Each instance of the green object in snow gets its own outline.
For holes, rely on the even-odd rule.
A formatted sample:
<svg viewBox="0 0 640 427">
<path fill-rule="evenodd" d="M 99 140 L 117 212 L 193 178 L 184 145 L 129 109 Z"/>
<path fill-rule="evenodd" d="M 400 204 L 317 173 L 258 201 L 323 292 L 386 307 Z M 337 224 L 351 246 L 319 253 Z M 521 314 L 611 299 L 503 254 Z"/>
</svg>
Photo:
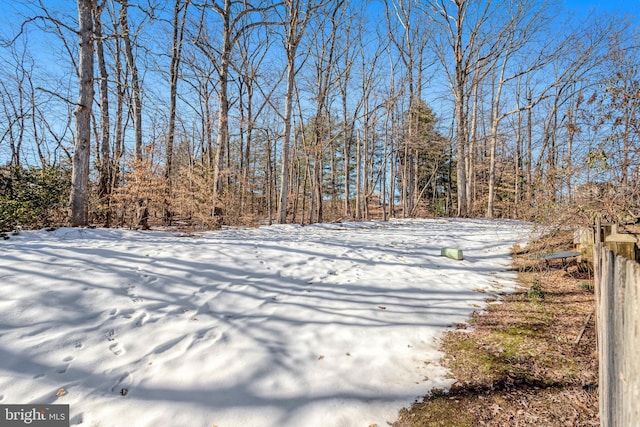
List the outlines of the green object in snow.
<svg viewBox="0 0 640 427">
<path fill-rule="evenodd" d="M 445 256 L 452 259 L 457 260 L 462 260 L 464 259 L 463 255 L 463 251 L 459 249 L 449 248 L 442 248 L 441 251 L 441 256 Z"/>
</svg>

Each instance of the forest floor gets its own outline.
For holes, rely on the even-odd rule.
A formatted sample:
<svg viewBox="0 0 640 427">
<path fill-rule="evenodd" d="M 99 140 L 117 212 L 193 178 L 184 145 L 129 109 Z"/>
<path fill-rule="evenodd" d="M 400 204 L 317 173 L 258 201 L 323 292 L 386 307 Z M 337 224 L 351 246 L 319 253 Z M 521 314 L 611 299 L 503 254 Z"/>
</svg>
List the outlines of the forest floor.
<svg viewBox="0 0 640 427">
<path fill-rule="evenodd" d="M 445 354 L 441 363 L 450 370 L 457 382 L 447 391 L 437 390 L 402 411 L 393 427 L 423 427 L 438 426 L 455 427 L 478 426 L 598 426 L 598 362 L 596 349 L 595 310 L 592 274 L 587 264 L 570 263 L 565 266 L 552 264 L 548 270 L 543 261 L 535 259 L 535 255 L 572 248 L 572 235 L 568 232 L 556 231 L 528 245 L 526 249 L 514 248 L 514 267 L 518 272 L 520 291 L 502 296 L 482 312 L 476 312 L 468 324 L 457 325 L 459 329 L 446 333 L 441 342 L 441 349 Z"/>
</svg>

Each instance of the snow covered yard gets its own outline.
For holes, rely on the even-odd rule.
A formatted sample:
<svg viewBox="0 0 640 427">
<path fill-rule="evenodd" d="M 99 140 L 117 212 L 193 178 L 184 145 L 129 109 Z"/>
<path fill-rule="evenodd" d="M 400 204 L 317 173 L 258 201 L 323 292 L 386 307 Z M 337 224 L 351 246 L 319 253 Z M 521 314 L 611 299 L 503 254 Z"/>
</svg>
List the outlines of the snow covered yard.
<svg viewBox="0 0 640 427">
<path fill-rule="evenodd" d="M 513 289 L 513 274 L 506 271 L 511 244 L 528 237 L 529 225 L 519 222 L 446 219 L 266 227 L 255 229 L 232 229 L 187 237 L 161 232 L 140 232 L 116 229 L 60 229 L 53 232 L 26 232 L 0 244 L 0 403 L 70 403 L 72 425 L 90 426 L 305 427 L 386 425 L 396 418 L 398 410 L 433 388 L 450 386 L 445 370 L 438 366 L 437 338 L 452 324 L 465 321 L 473 311 L 483 307 L 489 292 Z M 463 248 L 466 260 L 457 261 L 439 256 L 441 247 Z"/>
</svg>

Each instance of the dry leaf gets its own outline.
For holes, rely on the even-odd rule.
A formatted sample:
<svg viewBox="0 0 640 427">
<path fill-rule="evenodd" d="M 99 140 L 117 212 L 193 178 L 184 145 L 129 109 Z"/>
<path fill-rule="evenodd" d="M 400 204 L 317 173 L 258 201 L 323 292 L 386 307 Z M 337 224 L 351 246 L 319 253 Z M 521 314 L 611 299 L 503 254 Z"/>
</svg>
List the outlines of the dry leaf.
<svg viewBox="0 0 640 427">
<path fill-rule="evenodd" d="M 320 355 L 318 358 L 318 360 L 320 360 L 324 359 L 325 356 L 324 355 Z"/>
<path fill-rule="evenodd" d="M 577 400 L 574 396 L 573 401 L 576 405 L 584 410 L 589 413 L 591 413 L 591 412 L 587 406 L 578 400 Z"/>
<path fill-rule="evenodd" d="M 384 306 L 378 306 L 378 308 L 382 310 L 386 310 L 386 307 Z"/>
<path fill-rule="evenodd" d="M 63 388 L 61 388 L 57 391 L 56 396 L 59 397 L 60 397 L 66 394 L 66 390 Z"/>
</svg>

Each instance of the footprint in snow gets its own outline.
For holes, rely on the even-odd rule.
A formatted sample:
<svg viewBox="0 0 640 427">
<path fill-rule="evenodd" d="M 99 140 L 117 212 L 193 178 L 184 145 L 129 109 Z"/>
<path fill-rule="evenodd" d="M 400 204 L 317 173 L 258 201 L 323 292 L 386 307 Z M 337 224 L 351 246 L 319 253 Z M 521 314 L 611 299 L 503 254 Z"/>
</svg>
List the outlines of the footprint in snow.
<svg viewBox="0 0 640 427">
<path fill-rule="evenodd" d="M 109 349 L 114 355 L 119 356 L 125 353 L 125 350 L 120 343 L 113 343 L 109 348 Z"/>
<path fill-rule="evenodd" d="M 73 356 L 68 356 L 63 359 L 63 362 L 68 363 L 56 372 L 59 374 L 63 374 L 67 373 L 67 372 L 70 367 L 71 362 L 76 358 Z"/>
<path fill-rule="evenodd" d="M 131 319 L 132 318 L 135 311 L 134 309 L 128 309 L 121 312 L 122 316 L 123 317 L 127 319 Z"/>
<path fill-rule="evenodd" d="M 138 317 L 136 322 L 136 326 L 139 327 L 143 326 L 147 321 L 147 317 L 148 317 L 147 313 L 143 313 L 139 316 Z"/>
<path fill-rule="evenodd" d="M 105 331 L 104 334 L 108 341 L 114 341 L 117 334 L 115 330 L 113 329 L 112 329 Z"/>
<path fill-rule="evenodd" d="M 119 393 L 122 388 L 122 386 L 130 385 L 132 381 L 133 377 L 132 376 L 129 372 L 125 372 L 124 374 L 120 376 L 118 380 L 116 382 L 110 389 L 111 392 L 116 392 L 117 390 Z"/>
</svg>

